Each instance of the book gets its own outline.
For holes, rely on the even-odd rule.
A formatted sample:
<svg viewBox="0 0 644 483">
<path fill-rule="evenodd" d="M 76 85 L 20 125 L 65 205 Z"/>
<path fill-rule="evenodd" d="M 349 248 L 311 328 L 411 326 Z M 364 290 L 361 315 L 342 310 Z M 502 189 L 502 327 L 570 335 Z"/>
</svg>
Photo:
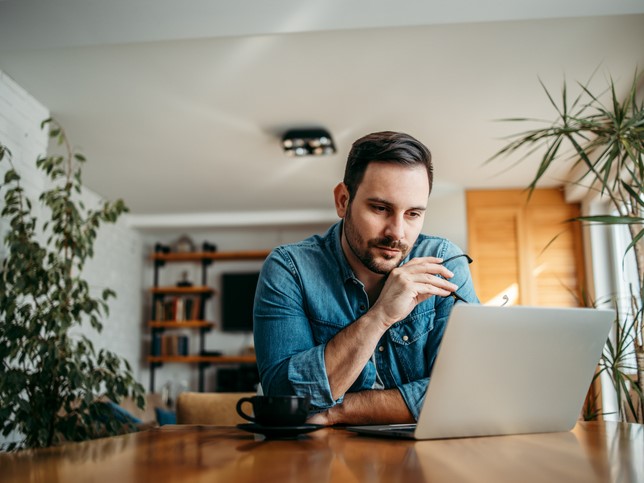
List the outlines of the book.
<svg viewBox="0 0 644 483">
<path fill-rule="evenodd" d="M 178 322 L 184 321 L 186 320 L 185 316 L 184 299 L 183 297 L 177 297 L 173 300 L 175 300 L 174 312 L 175 320 Z"/>
<path fill-rule="evenodd" d="M 182 335 L 178 337 L 178 354 L 183 356 L 187 356 L 189 353 L 189 339 L 187 335 Z"/>
<path fill-rule="evenodd" d="M 154 314 L 154 318 L 152 318 L 156 321 L 163 321 L 164 319 L 164 305 L 162 300 L 158 299 L 156 301 L 155 299 Z"/>
<path fill-rule="evenodd" d="M 201 320 L 201 299 L 198 297 L 192 297 L 178 296 L 155 301 L 154 321 L 174 321 L 179 322 L 193 320 Z"/>
</svg>

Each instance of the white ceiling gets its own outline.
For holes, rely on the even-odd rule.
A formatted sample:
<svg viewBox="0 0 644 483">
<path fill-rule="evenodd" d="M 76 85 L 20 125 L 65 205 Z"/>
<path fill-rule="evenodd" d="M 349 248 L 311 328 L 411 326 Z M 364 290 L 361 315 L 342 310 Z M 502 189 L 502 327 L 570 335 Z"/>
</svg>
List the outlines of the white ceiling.
<svg viewBox="0 0 644 483">
<path fill-rule="evenodd" d="M 490 187 L 525 187 L 533 172 L 524 167 L 502 173 L 505 164 L 482 165 L 502 144 L 500 138 L 524 127 L 516 124 L 494 122 L 500 118 L 523 116 L 551 119 L 553 115 L 538 79 L 558 93 L 563 80 L 584 81 L 598 68 L 593 82 L 602 87 L 609 75 L 626 87 L 636 68 L 644 68 L 644 2 L 632 0 L 451 1 L 427 0 L 272 0 L 164 1 L 147 0 L 0 0 L 0 68 L 51 110 L 89 159 L 84 176 L 86 185 L 107 198 L 123 197 L 135 215 L 154 215 L 332 209 L 331 189 L 341 178 L 350 143 L 365 133 L 386 129 L 407 131 L 424 141 L 433 151 L 436 175 L 436 195 L 456 189 Z M 293 159 L 283 155 L 278 141 L 285 129 L 318 125 L 330 129 L 339 148 L 335 156 Z"/>
</svg>

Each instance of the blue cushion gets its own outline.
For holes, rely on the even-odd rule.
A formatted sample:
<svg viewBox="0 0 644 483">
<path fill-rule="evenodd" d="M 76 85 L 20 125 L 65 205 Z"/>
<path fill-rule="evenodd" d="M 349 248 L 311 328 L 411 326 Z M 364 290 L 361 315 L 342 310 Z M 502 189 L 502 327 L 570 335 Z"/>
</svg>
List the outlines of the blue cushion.
<svg viewBox="0 0 644 483">
<path fill-rule="evenodd" d="M 168 424 L 176 424 L 176 413 L 173 411 L 167 410 L 157 407 L 155 407 L 156 418 L 158 423 L 160 426 Z"/>
<path fill-rule="evenodd" d="M 115 419 L 122 423 L 126 423 L 137 424 L 142 422 L 141 420 L 133 415 L 132 414 L 115 403 L 111 401 L 107 401 L 106 403 L 110 409 Z"/>
</svg>

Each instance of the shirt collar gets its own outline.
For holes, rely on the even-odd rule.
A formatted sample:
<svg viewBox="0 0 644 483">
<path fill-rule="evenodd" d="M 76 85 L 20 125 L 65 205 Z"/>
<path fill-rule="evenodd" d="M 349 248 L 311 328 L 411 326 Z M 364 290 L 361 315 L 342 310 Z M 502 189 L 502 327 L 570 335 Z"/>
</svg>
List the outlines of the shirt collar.
<svg viewBox="0 0 644 483">
<path fill-rule="evenodd" d="M 337 260 L 344 282 L 358 280 L 349 265 L 343 250 L 341 241 L 343 225 L 343 220 L 341 220 L 330 229 L 327 239 L 328 238 L 330 247 L 333 254 Z"/>
</svg>

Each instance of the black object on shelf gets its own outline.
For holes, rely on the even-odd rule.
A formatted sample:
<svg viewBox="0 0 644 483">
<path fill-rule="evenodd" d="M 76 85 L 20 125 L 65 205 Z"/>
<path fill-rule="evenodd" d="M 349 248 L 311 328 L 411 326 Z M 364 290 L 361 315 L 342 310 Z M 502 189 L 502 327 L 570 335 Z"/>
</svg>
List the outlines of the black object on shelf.
<svg viewBox="0 0 644 483">
<path fill-rule="evenodd" d="M 153 356 L 157 356 L 161 355 L 161 335 L 158 333 L 153 333 L 152 336 L 151 351 L 151 355 Z"/>
<path fill-rule="evenodd" d="M 165 254 L 170 253 L 170 247 L 162 244 L 160 243 L 156 243 L 154 249 L 155 253 L 160 254 L 158 253 Z"/>
<path fill-rule="evenodd" d="M 204 252 L 215 252 L 217 251 L 217 247 L 215 244 L 207 242 L 203 242 L 203 243 L 202 247 Z"/>
<path fill-rule="evenodd" d="M 224 354 L 220 351 L 214 351 L 206 350 L 202 350 L 201 352 L 200 350 L 200 355 L 203 356 L 214 357 L 221 356 Z"/>
<path fill-rule="evenodd" d="M 182 274 L 182 279 L 177 282 L 176 285 L 178 287 L 189 287 L 193 286 L 193 284 L 188 278 L 188 271 L 183 271 Z"/>
<path fill-rule="evenodd" d="M 221 284 L 222 288 L 221 293 L 221 329 L 225 332 L 253 332 L 253 309 L 255 293 L 259 277 L 259 270 L 254 272 L 242 273 L 233 272 L 229 273 L 223 273 L 221 279 Z"/>
</svg>

